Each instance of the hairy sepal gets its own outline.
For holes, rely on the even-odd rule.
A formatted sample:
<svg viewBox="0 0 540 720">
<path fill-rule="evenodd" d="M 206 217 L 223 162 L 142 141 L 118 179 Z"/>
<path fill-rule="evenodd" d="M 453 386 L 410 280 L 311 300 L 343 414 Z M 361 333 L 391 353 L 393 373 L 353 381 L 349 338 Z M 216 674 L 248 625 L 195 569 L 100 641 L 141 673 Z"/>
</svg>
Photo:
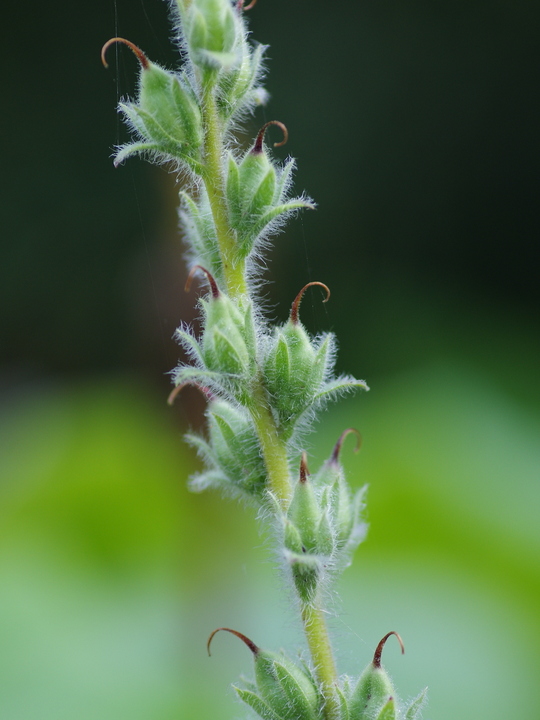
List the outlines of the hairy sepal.
<svg viewBox="0 0 540 720">
<path fill-rule="evenodd" d="M 404 720 L 420 720 L 422 709 L 427 699 L 427 687 L 408 705 L 404 715 Z"/>
</svg>

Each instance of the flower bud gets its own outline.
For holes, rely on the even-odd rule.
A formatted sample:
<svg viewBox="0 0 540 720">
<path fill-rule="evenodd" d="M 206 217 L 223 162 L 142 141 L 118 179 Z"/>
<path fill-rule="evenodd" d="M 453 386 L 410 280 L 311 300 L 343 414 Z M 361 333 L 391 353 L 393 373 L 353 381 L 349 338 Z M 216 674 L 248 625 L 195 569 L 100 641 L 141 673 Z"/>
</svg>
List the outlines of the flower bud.
<svg viewBox="0 0 540 720">
<path fill-rule="evenodd" d="M 133 128 L 149 144 L 145 145 L 127 145 L 116 158 L 115 164 L 119 164 L 127 155 L 146 149 L 151 149 L 176 158 L 185 159 L 186 155 L 194 158 L 203 142 L 203 133 L 201 115 L 197 100 L 191 89 L 181 77 L 149 61 L 143 52 L 131 42 L 121 38 L 113 38 L 106 43 L 102 50 L 102 59 L 105 65 L 105 52 L 112 43 L 121 42 L 127 45 L 136 55 L 140 63 L 139 93 L 136 103 L 120 103 L 119 106 Z"/>
<path fill-rule="evenodd" d="M 264 147 L 264 135 L 269 125 L 277 125 L 283 131 L 283 140 L 273 146 L 282 146 L 287 140 L 288 134 L 285 126 L 277 121 L 270 121 L 261 128 L 253 147 L 244 156 L 239 166 L 231 155 L 229 157 L 226 194 L 230 224 L 237 232 L 240 252 L 244 257 L 248 255 L 252 248 L 254 239 L 259 223 L 264 214 L 279 201 L 279 194 L 276 190 L 277 184 L 277 176 L 276 169 L 269 157 Z"/>
<path fill-rule="evenodd" d="M 330 487 L 329 507 L 334 525 L 336 549 L 340 550 L 350 543 L 359 525 L 359 513 L 362 508 L 361 500 L 357 495 L 353 499 L 349 486 L 346 481 L 342 466 L 339 460 L 339 454 L 346 435 L 353 433 L 357 435 L 358 440 L 355 452 L 360 448 L 361 436 L 355 428 L 349 428 L 343 432 L 336 444 L 330 457 L 323 465 L 314 478 L 314 485 L 320 487 Z"/>
<path fill-rule="evenodd" d="M 219 628 L 212 633 L 208 642 L 208 650 L 215 634 L 220 630 L 224 630 L 235 635 L 243 641 L 253 654 L 255 671 L 256 692 L 235 688 L 240 698 L 249 705 L 264 718 L 276 717 L 282 720 L 316 720 L 319 716 L 319 696 L 310 676 L 284 655 L 262 650 L 243 634 L 228 628 Z"/>
<path fill-rule="evenodd" d="M 212 291 L 210 299 L 201 299 L 201 304 L 204 316 L 204 329 L 201 352 L 205 364 L 209 371 L 231 375 L 244 375 L 254 368 L 255 356 L 255 339 L 253 334 L 251 316 L 251 304 L 243 305 L 241 301 L 235 301 L 226 295 L 220 292 L 214 279 L 206 269 L 196 265 L 193 269 L 200 269 L 208 276 Z M 190 273 L 187 286 L 192 278 Z"/>
<path fill-rule="evenodd" d="M 294 492 L 288 511 L 288 518 L 298 530 L 304 552 L 318 552 L 318 531 L 321 518 L 321 514 L 318 502 L 312 484 L 309 480 L 306 454 L 303 452 L 300 468 L 300 478 L 296 485 Z"/>
<path fill-rule="evenodd" d="M 329 291 L 325 284 L 314 282 L 307 285 L 302 289 L 293 304 L 289 321 L 276 331 L 273 343 L 267 356 L 264 369 L 267 388 L 272 398 L 273 407 L 277 410 L 283 436 L 287 439 L 292 433 L 295 423 L 303 412 L 311 405 L 325 378 L 332 350 L 330 336 L 326 336 L 320 342 L 312 341 L 304 328 L 298 321 L 298 307 L 303 293 L 310 285 L 319 285 L 326 289 L 328 299 Z"/>
<path fill-rule="evenodd" d="M 242 28 L 239 20 L 235 15 L 232 5 L 228 0 L 193 0 L 188 6 L 181 9 L 184 19 L 185 35 L 190 56 L 195 65 L 199 66 L 205 71 L 213 71 L 233 66 L 238 60 L 235 45 L 238 38 L 242 36 Z"/>
<path fill-rule="evenodd" d="M 210 403 L 207 410 L 207 415 L 209 423 L 209 444 L 217 465 L 226 477 L 230 487 L 239 490 L 242 494 L 262 499 L 267 483 L 267 475 L 253 423 L 248 416 L 225 401 L 219 400 Z"/>
<path fill-rule="evenodd" d="M 404 650 L 403 643 L 399 635 L 392 631 L 386 635 L 379 643 L 375 652 L 373 660 L 364 671 L 360 677 L 350 697 L 349 706 L 350 720 L 395 720 L 396 716 L 395 701 L 395 692 L 391 682 L 386 672 L 381 665 L 381 657 L 383 648 L 388 638 L 392 635 L 396 636 L 400 644 L 403 654 Z"/>
</svg>

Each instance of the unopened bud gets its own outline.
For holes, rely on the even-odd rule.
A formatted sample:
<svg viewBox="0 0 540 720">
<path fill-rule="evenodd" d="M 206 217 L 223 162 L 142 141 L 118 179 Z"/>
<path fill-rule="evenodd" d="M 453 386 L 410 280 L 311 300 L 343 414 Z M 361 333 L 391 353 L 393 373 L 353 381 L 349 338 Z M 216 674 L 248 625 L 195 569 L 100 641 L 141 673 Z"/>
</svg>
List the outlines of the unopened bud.
<svg viewBox="0 0 540 720">
<path fill-rule="evenodd" d="M 255 670 L 255 677 L 258 694 L 236 688 L 238 695 L 247 703 L 257 710 L 265 706 L 270 708 L 270 712 L 283 720 L 314 720 L 318 717 L 319 703 L 317 691 L 310 677 L 294 663 L 284 655 L 266 651 L 260 648 L 243 634 L 228 628 L 218 628 L 211 635 L 208 641 L 208 652 L 213 638 L 218 631 L 223 630 L 233 634 L 243 641 L 253 654 Z"/>
<path fill-rule="evenodd" d="M 386 635 L 378 644 L 372 661 L 364 671 L 360 677 L 357 684 L 352 693 L 349 706 L 351 720 L 362 720 L 366 718 L 377 720 L 395 720 L 396 714 L 394 699 L 395 692 L 392 684 L 387 674 L 381 665 L 381 659 L 382 651 L 386 642 L 391 635 L 396 636 L 404 653 L 404 647 L 401 638 L 396 632 L 392 631 Z"/>
</svg>

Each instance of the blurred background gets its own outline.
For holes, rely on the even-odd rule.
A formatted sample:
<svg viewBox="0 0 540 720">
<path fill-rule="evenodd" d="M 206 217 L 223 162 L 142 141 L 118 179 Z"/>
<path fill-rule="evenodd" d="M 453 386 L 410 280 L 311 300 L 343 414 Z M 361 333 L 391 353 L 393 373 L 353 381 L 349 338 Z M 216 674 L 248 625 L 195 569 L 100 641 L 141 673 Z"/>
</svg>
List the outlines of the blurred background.
<svg viewBox="0 0 540 720">
<path fill-rule="evenodd" d="M 327 456 L 342 429 L 356 426 L 365 438 L 361 454 L 343 451 L 353 486 L 369 482 L 369 536 L 342 580 L 331 623 L 342 673 L 358 674 L 387 630 L 399 630 L 408 648 L 403 659 L 389 642 L 384 660 L 404 698 L 429 685 L 430 701 L 425 720 L 538 718 L 540 615 L 540 430 L 538 246 L 539 7 L 523 0 L 431 2 L 426 0 L 330 3 L 314 0 L 261 0 L 249 14 L 254 38 L 268 44 L 270 104 L 246 125 L 246 143 L 267 119 L 281 119 L 289 127 L 290 143 L 276 153 L 298 157 L 297 190 L 306 189 L 320 207 L 294 220 L 276 241 L 267 266 L 265 292 L 270 316 L 283 321 L 298 289 L 312 279 L 331 286 L 332 301 L 323 306 L 314 291 L 302 304 L 302 318 L 311 331 L 334 330 L 340 341 L 339 369 L 367 379 L 372 392 L 343 401 L 325 414 L 309 450 L 312 469 Z M 0 388 L 0 719 L 5 720 L 197 720 L 247 718 L 228 684 L 252 670 L 249 654 L 232 636 L 217 637 L 211 660 L 205 654 L 206 636 L 222 624 L 241 630 L 263 646 L 294 651 L 304 641 L 275 570 L 274 551 L 251 511 L 212 495 L 189 495 L 185 482 L 198 463 L 180 439 L 188 427 L 200 427 L 204 406 L 196 392 L 187 389 L 171 410 L 165 402 L 179 351 L 170 337 L 181 320 L 195 319 L 196 293 L 184 295 L 183 247 L 176 226 L 177 187 L 165 170 L 134 160 L 114 171 L 110 148 L 127 137 L 114 111 L 118 98 L 135 90 L 136 61 L 126 48 L 111 53 L 108 72 L 99 63 L 100 46 L 111 36 L 121 35 L 139 44 L 153 60 L 173 67 L 179 62 L 170 44 L 166 4 L 161 0 L 99 0 L 91 4 L 12 2 L 2 24 L 3 86 L 2 260 L 0 264 Z"/>
</svg>

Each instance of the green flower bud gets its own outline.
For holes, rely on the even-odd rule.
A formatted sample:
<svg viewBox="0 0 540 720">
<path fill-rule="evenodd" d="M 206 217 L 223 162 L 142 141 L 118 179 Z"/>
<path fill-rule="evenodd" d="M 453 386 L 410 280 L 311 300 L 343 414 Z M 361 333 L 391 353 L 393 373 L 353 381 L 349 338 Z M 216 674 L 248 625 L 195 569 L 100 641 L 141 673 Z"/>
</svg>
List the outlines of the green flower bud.
<svg viewBox="0 0 540 720">
<path fill-rule="evenodd" d="M 206 368 L 212 372 L 243 376 L 249 373 L 253 368 L 255 361 L 255 339 L 253 335 L 251 317 L 251 305 L 243 306 L 226 295 L 220 292 L 212 275 L 203 266 L 195 265 L 188 277 L 185 289 L 189 289 L 192 277 L 196 270 L 200 270 L 206 274 L 211 288 L 211 298 L 201 300 L 204 317 L 204 328 L 201 352 Z"/>
<path fill-rule="evenodd" d="M 310 676 L 284 655 L 262 650 L 243 634 L 229 628 L 219 628 L 210 635 L 207 647 L 210 654 L 210 644 L 215 634 L 221 630 L 232 633 L 244 642 L 253 654 L 254 661 L 256 689 L 258 693 L 235 688 L 240 697 L 264 718 L 276 717 L 282 720 L 316 720 L 319 716 L 319 694 Z"/>
<path fill-rule="evenodd" d="M 300 467 L 300 476 L 295 488 L 284 523 L 284 545 L 286 549 L 285 558 L 290 567 L 294 583 L 301 598 L 306 602 L 312 600 L 317 590 L 323 567 L 319 555 L 330 555 L 333 545 L 332 532 L 326 511 L 321 511 L 318 500 L 312 484 L 309 480 L 306 454 L 303 452 Z"/>
<path fill-rule="evenodd" d="M 292 433 L 295 423 L 303 412 L 312 404 L 323 383 L 328 368 L 331 351 L 330 335 L 318 344 L 312 341 L 298 319 L 298 310 L 303 294 L 308 287 L 315 285 L 323 287 L 327 291 L 326 303 L 331 293 L 325 284 L 318 282 L 310 282 L 302 289 L 293 303 L 289 320 L 284 326 L 276 331 L 273 344 L 267 356 L 264 368 L 266 385 L 272 399 L 273 406 L 277 411 L 284 437 L 288 438 Z"/>
<path fill-rule="evenodd" d="M 221 73 L 219 77 L 217 99 L 221 116 L 224 120 L 228 120 L 243 110 L 252 106 L 264 104 L 269 94 L 261 87 L 255 87 L 260 80 L 262 59 L 266 46 L 258 45 L 252 50 L 243 35 L 237 49 L 239 62 L 227 72 Z"/>
<path fill-rule="evenodd" d="M 395 692 L 389 677 L 381 665 L 381 656 L 385 643 L 391 635 L 395 635 L 399 642 L 403 654 L 404 646 L 400 636 L 393 631 L 386 634 L 379 643 L 376 649 L 373 660 L 364 671 L 360 677 L 350 697 L 349 706 L 350 720 L 395 720 L 396 712 L 394 700 Z"/>
<path fill-rule="evenodd" d="M 238 490 L 245 494 L 262 500 L 265 492 L 267 481 L 267 475 L 253 423 L 248 416 L 225 401 L 215 400 L 208 405 L 207 414 L 209 425 L 209 444 L 217 464 L 227 479 L 229 486 Z"/>
<path fill-rule="evenodd" d="M 357 440 L 356 452 L 360 449 L 361 437 L 358 431 L 353 428 L 349 428 L 342 433 L 336 444 L 330 457 L 321 468 L 314 479 L 314 485 L 320 487 L 327 487 L 331 488 L 329 503 L 329 507 L 335 532 L 336 549 L 340 550 L 353 540 L 359 528 L 359 520 L 358 516 L 361 509 L 361 504 L 357 499 L 352 497 L 350 489 L 346 481 L 341 463 L 339 461 L 339 454 L 344 441 L 348 434 L 356 434 Z"/>
<path fill-rule="evenodd" d="M 288 134 L 286 127 L 278 121 L 268 121 L 259 132 L 254 145 L 244 156 L 239 166 L 231 155 L 229 156 L 226 195 L 230 224 L 237 232 L 240 255 L 245 257 L 250 253 L 259 230 L 260 222 L 266 213 L 278 203 L 280 194 L 276 191 L 278 183 L 276 169 L 264 149 L 264 135 L 269 125 L 277 125 L 283 131 L 283 141 L 274 144 L 275 148 L 287 143 Z"/>
<path fill-rule="evenodd" d="M 300 476 L 295 488 L 294 493 L 288 511 L 288 518 L 297 529 L 302 543 L 303 552 L 319 552 L 317 540 L 319 526 L 321 519 L 321 513 L 312 483 L 309 480 L 306 453 L 303 452 L 300 467 Z"/>
<path fill-rule="evenodd" d="M 181 10 L 184 19 L 185 35 L 190 56 L 194 64 L 211 73 L 222 68 L 228 68 L 234 66 L 238 61 L 238 55 L 235 51 L 235 47 L 238 40 L 243 37 L 243 28 L 241 22 L 235 13 L 231 4 L 228 0 L 193 0 L 188 7 L 184 6 Z"/>
<path fill-rule="evenodd" d="M 133 128 L 146 142 L 146 146 L 128 145 L 116 156 L 115 165 L 119 164 L 127 156 L 142 149 L 150 149 L 183 160 L 189 157 L 195 160 L 204 138 L 200 110 L 194 93 L 183 78 L 149 61 L 145 55 L 136 45 L 122 38 L 112 38 L 102 48 L 102 60 L 106 66 L 105 54 L 109 46 L 116 42 L 124 43 L 135 53 L 141 65 L 137 103 L 120 103 L 120 108 Z"/>
</svg>

